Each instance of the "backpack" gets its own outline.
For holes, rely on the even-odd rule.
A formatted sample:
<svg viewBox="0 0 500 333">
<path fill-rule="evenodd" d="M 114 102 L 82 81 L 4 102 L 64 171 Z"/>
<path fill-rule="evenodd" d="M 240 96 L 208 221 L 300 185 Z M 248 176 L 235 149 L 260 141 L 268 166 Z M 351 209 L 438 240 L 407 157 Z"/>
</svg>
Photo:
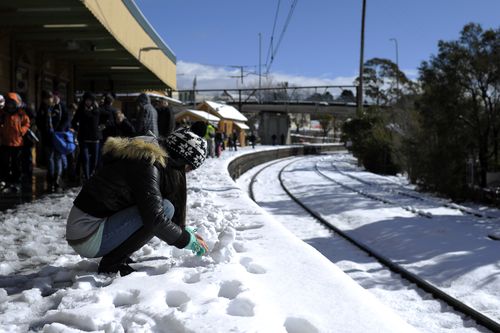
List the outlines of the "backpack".
<svg viewBox="0 0 500 333">
<path fill-rule="evenodd" d="M 76 144 L 74 136 L 74 133 L 71 131 L 66 131 L 64 132 L 54 132 L 53 135 L 53 142 L 55 150 L 62 154 L 66 155 L 72 153 L 76 148 Z"/>
</svg>

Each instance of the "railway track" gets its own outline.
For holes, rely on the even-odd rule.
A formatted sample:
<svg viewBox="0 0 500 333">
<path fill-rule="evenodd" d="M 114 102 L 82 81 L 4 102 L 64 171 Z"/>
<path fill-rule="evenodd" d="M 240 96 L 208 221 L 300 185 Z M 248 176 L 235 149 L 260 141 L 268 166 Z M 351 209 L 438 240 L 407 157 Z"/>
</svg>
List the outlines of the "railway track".
<svg viewBox="0 0 500 333">
<path fill-rule="evenodd" d="M 407 197 L 423 202 L 431 203 L 435 204 L 437 200 L 431 200 L 421 196 L 411 193 L 409 193 L 406 189 L 399 185 L 396 185 L 396 188 L 389 187 L 373 182 L 368 181 L 363 179 L 348 172 L 341 170 L 332 161 L 331 165 L 335 171 L 358 182 L 366 185 L 384 190 L 399 195 Z M 443 202 L 440 199 L 438 204 L 450 209 L 457 210 L 465 214 L 470 215 L 477 217 L 491 219 L 498 219 L 498 216 L 492 216 L 488 214 L 449 202 Z M 431 216 L 432 214 L 428 215 Z"/>
<path fill-rule="evenodd" d="M 283 166 L 279 172 L 278 177 L 280 185 L 290 198 L 306 211 L 312 217 L 320 223 L 350 243 L 378 261 L 382 266 L 399 275 L 403 279 L 413 284 L 418 288 L 433 296 L 436 299 L 448 305 L 460 314 L 473 320 L 478 324 L 494 332 L 500 332 L 500 324 L 492 319 L 467 305 L 456 298 L 450 295 L 394 262 L 382 254 L 366 245 L 361 241 L 350 236 L 346 233 L 324 218 L 312 208 L 306 205 L 287 188 L 283 180 L 283 174 L 287 168 L 305 158 L 296 158 Z M 396 203 L 359 190 L 328 177 L 321 173 L 316 163 L 316 172 L 340 186 L 372 199 L 403 207 Z M 252 176 L 249 185 L 249 192 L 251 197 L 255 202 L 254 186 L 257 179 L 262 171 L 278 163 L 283 162 L 283 159 L 269 164 L 261 169 Z M 407 209 L 417 214 L 428 218 L 432 218 L 432 214 L 426 214 L 429 212 Z M 376 185 L 366 181 L 362 181 L 367 185 L 376 186 Z"/>
</svg>

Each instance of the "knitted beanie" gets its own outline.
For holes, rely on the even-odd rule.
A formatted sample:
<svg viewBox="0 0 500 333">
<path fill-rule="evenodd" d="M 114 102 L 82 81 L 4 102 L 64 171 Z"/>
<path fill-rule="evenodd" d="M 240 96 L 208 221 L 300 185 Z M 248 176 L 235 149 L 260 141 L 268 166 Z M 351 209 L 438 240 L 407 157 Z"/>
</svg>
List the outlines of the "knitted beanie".
<svg viewBox="0 0 500 333">
<path fill-rule="evenodd" d="M 18 94 L 14 92 L 9 92 L 6 97 L 6 101 L 13 101 L 18 109 L 20 107 L 22 106 L 22 99 L 19 94 Z"/>
<path fill-rule="evenodd" d="M 168 150 L 181 157 L 186 160 L 191 167 L 195 169 L 202 165 L 205 159 L 207 151 L 207 145 L 205 140 L 186 128 L 180 128 L 171 133 L 166 139 L 166 146 Z"/>
</svg>

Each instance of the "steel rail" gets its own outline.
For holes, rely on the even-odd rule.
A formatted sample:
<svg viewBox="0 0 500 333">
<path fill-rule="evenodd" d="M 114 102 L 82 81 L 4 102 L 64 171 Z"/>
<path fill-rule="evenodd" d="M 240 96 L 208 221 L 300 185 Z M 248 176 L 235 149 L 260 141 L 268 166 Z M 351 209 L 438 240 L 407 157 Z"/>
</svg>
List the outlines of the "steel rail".
<svg viewBox="0 0 500 333">
<path fill-rule="evenodd" d="M 395 273 L 399 274 L 403 278 L 415 284 L 420 288 L 430 294 L 435 298 L 442 301 L 457 311 L 472 319 L 478 324 L 487 328 L 494 332 L 500 332 L 500 324 L 450 295 L 401 266 L 393 262 L 388 258 L 360 241 L 352 237 L 325 219 L 318 213 L 300 201 L 297 197 L 293 195 L 283 182 L 283 173 L 289 166 L 299 161 L 295 160 L 290 162 L 281 169 L 278 176 L 281 186 L 290 198 L 321 223 L 354 245 L 362 250 Z"/>
</svg>

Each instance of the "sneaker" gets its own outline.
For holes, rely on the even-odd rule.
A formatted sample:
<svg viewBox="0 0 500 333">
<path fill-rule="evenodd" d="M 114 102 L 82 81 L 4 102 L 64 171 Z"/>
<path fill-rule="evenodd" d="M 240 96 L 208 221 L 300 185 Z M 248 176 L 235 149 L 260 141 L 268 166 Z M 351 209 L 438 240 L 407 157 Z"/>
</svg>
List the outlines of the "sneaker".
<svg viewBox="0 0 500 333">
<path fill-rule="evenodd" d="M 125 264 L 133 264 L 137 262 L 135 261 L 129 257 L 125 259 Z"/>
<path fill-rule="evenodd" d="M 131 274 L 131 273 L 137 271 L 131 267 L 127 263 L 123 263 L 107 264 L 101 260 L 101 261 L 98 268 L 98 273 L 101 274 L 110 274 L 117 273 L 119 272 L 121 276 L 125 276 Z"/>
</svg>

